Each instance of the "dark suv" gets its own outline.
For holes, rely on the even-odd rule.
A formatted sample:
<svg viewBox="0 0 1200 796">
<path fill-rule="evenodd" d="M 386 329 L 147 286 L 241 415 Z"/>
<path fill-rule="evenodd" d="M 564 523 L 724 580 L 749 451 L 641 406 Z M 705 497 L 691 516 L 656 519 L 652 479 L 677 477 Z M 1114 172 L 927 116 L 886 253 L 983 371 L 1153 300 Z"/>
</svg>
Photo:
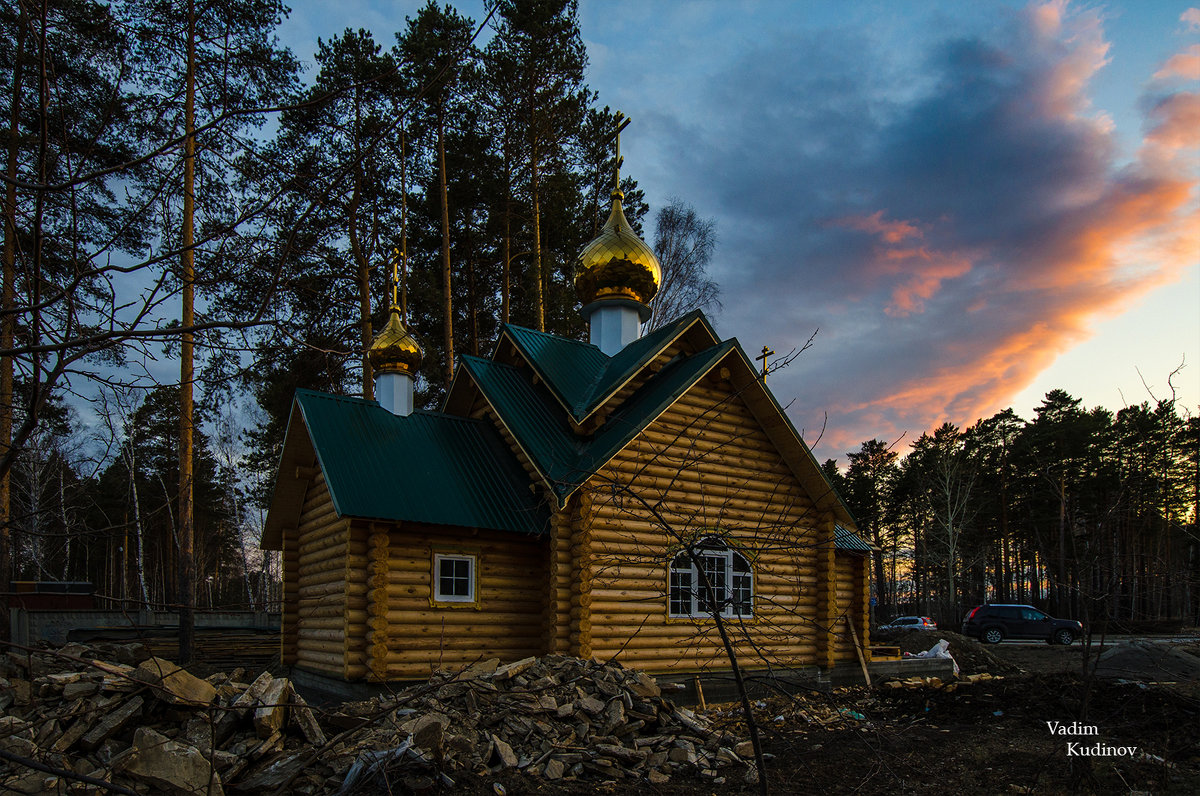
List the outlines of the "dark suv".
<svg viewBox="0 0 1200 796">
<path fill-rule="evenodd" d="M 985 604 L 972 609 L 963 622 L 961 631 L 964 635 L 978 638 L 985 643 L 998 643 L 1006 638 L 1017 639 L 1040 639 L 1052 644 L 1069 645 L 1084 632 L 1081 623 L 1075 620 L 1055 619 L 1039 609 L 1026 605 L 996 604 Z"/>
</svg>

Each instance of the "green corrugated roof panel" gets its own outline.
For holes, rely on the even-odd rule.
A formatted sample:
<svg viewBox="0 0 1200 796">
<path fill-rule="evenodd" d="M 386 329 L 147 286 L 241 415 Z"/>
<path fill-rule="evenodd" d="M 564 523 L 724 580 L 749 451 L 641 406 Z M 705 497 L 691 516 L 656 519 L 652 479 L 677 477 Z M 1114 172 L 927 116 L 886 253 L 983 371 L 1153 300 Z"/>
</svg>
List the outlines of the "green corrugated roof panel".
<svg viewBox="0 0 1200 796">
<path fill-rule="evenodd" d="M 463 356 L 460 363 L 472 376 L 506 427 L 540 472 L 553 484 L 572 481 L 583 442 L 572 430 L 563 412 L 546 392 L 530 384 L 517 368 L 477 357 Z"/>
<path fill-rule="evenodd" d="M 505 329 L 554 392 L 569 409 L 586 402 L 591 386 L 603 371 L 609 358 L 594 345 L 508 324 Z"/>
<path fill-rule="evenodd" d="M 560 498 L 566 497 L 622 448 L 736 345 L 736 341 L 730 340 L 694 355 L 675 360 L 652 377 L 592 436 L 576 435 L 550 397 L 524 379 L 516 368 L 465 355 L 461 361 L 522 448 L 550 483 Z"/>
<path fill-rule="evenodd" d="M 835 549 L 868 553 L 872 552 L 872 547 L 857 535 L 839 524 L 835 524 Z"/>
<path fill-rule="evenodd" d="M 432 523 L 540 534 L 546 531 L 550 510 L 528 489 L 529 478 L 491 423 L 432 412 L 417 411 L 406 417 L 395 416 L 372 401 L 299 389 L 295 395 L 339 516 Z"/>
<path fill-rule="evenodd" d="M 645 365 L 684 328 L 704 316 L 698 309 L 634 341 L 610 358 L 593 345 L 563 338 L 508 324 L 504 328 L 528 358 L 530 362 L 577 421 L 587 417 L 602 400 Z"/>
</svg>

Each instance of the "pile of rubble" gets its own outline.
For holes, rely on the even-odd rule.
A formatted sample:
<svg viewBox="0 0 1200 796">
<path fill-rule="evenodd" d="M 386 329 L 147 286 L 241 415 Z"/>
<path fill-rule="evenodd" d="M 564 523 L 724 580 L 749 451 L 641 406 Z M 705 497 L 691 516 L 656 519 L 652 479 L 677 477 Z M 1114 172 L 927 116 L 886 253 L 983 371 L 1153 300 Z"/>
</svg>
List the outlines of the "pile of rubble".
<svg viewBox="0 0 1200 796">
<path fill-rule="evenodd" d="M 152 657 L 135 665 L 76 658 L 72 670 L 44 673 L 21 668 L 21 657 L 9 655 L 0 677 L 0 793 L 30 793 L 313 794 L 356 792 L 373 779 L 403 782 L 413 790 L 451 784 L 462 774 L 482 776 L 512 770 L 553 781 L 578 778 L 637 779 L 661 784 L 680 771 L 698 773 L 718 783 L 732 774 L 752 783 L 757 777 L 750 745 L 714 730 L 704 718 L 665 699 L 655 681 L 644 673 L 563 656 L 529 659 L 502 666 L 494 659 L 459 672 L 436 674 L 430 681 L 382 698 L 339 706 L 336 711 L 319 715 L 294 690 L 288 679 L 264 673 L 247 683 L 241 669 L 200 679 L 166 660 Z"/>
<path fill-rule="evenodd" d="M 426 778 L 448 780 L 459 770 L 481 775 L 511 768 L 550 780 L 595 777 L 610 780 L 633 778 L 663 784 L 676 772 L 691 771 L 719 782 L 733 770 L 750 783 L 757 780 L 750 744 L 715 731 L 704 718 L 665 699 L 654 679 L 642 672 L 563 656 L 550 656 L 499 666 L 495 659 L 458 673 L 437 675 L 426 684 L 386 699 L 348 705 L 332 720 L 344 725 L 357 718 L 371 723 L 336 740 L 320 760 L 336 772 L 347 771 L 346 784 L 388 766 L 406 773 L 409 787 L 420 789 Z M 364 756 L 364 746 L 375 751 Z"/>
<path fill-rule="evenodd" d="M 8 676 L 0 681 L 0 793 L 55 793 L 160 792 L 186 794 L 222 794 L 224 782 L 237 781 L 241 789 L 257 790 L 272 759 L 289 747 L 326 744 L 326 737 L 315 716 L 287 680 L 264 673 L 249 684 L 239 682 L 241 671 L 198 679 L 168 660 L 152 657 L 135 666 L 92 659 L 76 671 L 62 671 L 25 678 L 13 674 L 15 657 L 9 657 Z"/>
</svg>

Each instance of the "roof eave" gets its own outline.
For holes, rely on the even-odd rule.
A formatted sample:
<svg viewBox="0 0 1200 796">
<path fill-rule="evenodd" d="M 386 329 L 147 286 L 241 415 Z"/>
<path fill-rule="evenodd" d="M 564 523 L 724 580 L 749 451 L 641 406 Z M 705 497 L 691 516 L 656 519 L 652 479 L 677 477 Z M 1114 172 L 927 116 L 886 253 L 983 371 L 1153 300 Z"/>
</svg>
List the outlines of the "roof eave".
<svg viewBox="0 0 1200 796">
<path fill-rule="evenodd" d="M 312 441 L 303 413 L 303 408 L 298 398 L 294 396 L 290 412 L 270 505 L 260 541 L 260 548 L 267 550 L 282 550 L 284 528 L 295 527 L 299 522 L 307 481 L 295 477 L 299 467 L 319 466 L 319 458 Z M 332 484 L 327 484 L 336 512 L 337 502 Z"/>
<path fill-rule="evenodd" d="M 741 364 L 740 384 L 735 380 L 735 388 L 747 398 L 746 403 L 764 430 L 779 448 L 785 459 L 818 508 L 832 511 L 836 518 L 857 528 L 857 522 L 839 494 L 821 470 L 819 464 L 785 412 L 754 367 L 746 353 L 735 339 L 735 347 Z"/>
</svg>

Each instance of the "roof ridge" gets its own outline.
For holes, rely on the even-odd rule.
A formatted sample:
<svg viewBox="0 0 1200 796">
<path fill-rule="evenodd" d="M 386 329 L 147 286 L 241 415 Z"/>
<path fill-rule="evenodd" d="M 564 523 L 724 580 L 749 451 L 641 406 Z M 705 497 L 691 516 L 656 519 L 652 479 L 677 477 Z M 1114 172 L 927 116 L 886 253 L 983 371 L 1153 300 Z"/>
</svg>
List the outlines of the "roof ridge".
<svg viewBox="0 0 1200 796">
<path fill-rule="evenodd" d="M 502 323 L 500 327 L 518 330 L 543 337 L 551 338 L 558 341 L 570 343 L 590 349 L 594 349 L 603 355 L 599 348 L 592 343 L 537 330 L 511 323 Z"/>
<path fill-rule="evenodd" d="M 294 394 L 297 398 L 302 393 L 306 395 L 318 398 L 327 399 L 343 402 L 362 403 L 378 403 L 372 399 L 367 399 L 362 396 L 336 394 L 310 388 L 296 388 Z"/>
</svg>

